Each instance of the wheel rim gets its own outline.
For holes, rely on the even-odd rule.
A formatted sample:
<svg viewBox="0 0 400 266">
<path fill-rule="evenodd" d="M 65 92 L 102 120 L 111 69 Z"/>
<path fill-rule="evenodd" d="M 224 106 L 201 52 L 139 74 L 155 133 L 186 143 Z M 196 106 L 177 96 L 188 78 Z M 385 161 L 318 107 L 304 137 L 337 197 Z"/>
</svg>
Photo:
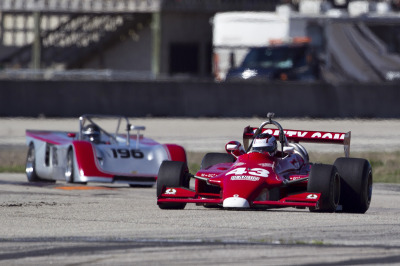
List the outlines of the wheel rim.
<svg viewBox="0 0 400 266">
<path fill-rule="evenodd" d="M 29 147 L 27 159 L 26 164 L 26 173 L 29 180 L 32 176 L 34 171 L 34 167 L 35 159 L 34 149 L 32 145 L 29 146 Z"/>
<path fill-rule="evenodd" d="M 68 155 L 67 164 L 65 172 L 65 177 L 67 182 L 72 182 L 72 174 L 73 168 L 72 159 L 70 153 Z"/>
</svg>

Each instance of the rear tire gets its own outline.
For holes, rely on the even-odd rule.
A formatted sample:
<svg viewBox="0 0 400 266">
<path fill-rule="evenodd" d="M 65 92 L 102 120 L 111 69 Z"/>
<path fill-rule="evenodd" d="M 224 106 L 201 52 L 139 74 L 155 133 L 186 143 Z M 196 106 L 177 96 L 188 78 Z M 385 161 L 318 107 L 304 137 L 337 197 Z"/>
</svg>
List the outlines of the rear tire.
<svg viewBox="0 0 400 266">
<path fill-rule="evenodd" d="M 340 204 L 342 204 L 343 212 L 354 213 L 365 213 L 369 208 L 372 196 L 372 190 L 373 182 L 372 169 L 370 164 L 367 160 L 359 158 L 343 158 L 337 158 L 334 164 L 336 166 L 341 177 L 341 191 Z"/>
<path fill-rule="evenodd" d="M 190 179 L 187 164 L 183 162 L 173 161 L 164 161 L 161 165 L 158 173 L 157 182 L 157 197 L 161 196 L 164 191 L 166 187 L 180 187 L 189 188 L 189 183 Z M 159 208 L 164 209 L 184 209 L 187 203 L 158 203 Z"/>
<path fill-rule="evenodd" d="M 311 172 L 309 178 L 307 187 L 307 191 L 310 192 L 321 193 L 319 202 L 319 206 L 317 209 L 313 208 L 310 208 L 310 211 L 326 212 L 335 212 L 337 207 L 339 203 L 340 195 L 340 177 L 338 172 L 335 166 L 331 165 L 320 164 L 312 165 Z"/>
<path fill-rule="evenodd" d="M 36 155 L 35 148 L 33 143 L 30 143 L 28 149 L 26 163 L 26 172 L 27 178 L 29 182 L 44 182 L 53 183 L 56 181 L 52 180 L 48 180 L 40 178 L 37 174 L 36 169 Z"/>
<path fill-rule="evenodd" d="M 225 153 L 207 153 L 203 158 L 200 169 L 203 170 L 208 168 L 211 166 L 221 163 L 232 163 L 236 161 L 236 159 L 233 155 Z"/>
</svg>

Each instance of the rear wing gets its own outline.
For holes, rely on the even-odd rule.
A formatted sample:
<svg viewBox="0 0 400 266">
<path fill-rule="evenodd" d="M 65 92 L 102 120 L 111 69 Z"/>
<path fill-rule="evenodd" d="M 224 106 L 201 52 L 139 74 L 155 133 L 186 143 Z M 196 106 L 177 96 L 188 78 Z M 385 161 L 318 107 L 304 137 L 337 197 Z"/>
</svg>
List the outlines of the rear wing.
<svg viewBox="0 0 400 266">
<path fill-rule="evenodd" d="M 312 131 L 294 130 L 288 129 L 283 131 L 288 141 L 297 143 L 300 142 L 318 143 L 329 144 L 337 144 L 344 145 L 344 152 L 346 157 L 349 157 L 350 153 L 350 147 L 351 131 L 347 132 L 338 132 L 316 131 Z M 244 130 L 243 137 L 243 144 L 246 151 L 255 135 L 255 131 L 259 128 L 247 126 Z M 279 136 L 279 129 L 273 128 L 263 128 L 261 133 L 268 133 L 274 136 Z"/>
</svg>

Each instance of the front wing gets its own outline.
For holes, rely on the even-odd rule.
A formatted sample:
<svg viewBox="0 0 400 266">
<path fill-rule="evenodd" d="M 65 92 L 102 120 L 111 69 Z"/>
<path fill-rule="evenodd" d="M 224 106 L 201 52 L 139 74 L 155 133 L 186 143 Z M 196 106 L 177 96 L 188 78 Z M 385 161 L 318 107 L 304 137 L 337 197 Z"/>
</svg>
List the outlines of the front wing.
<svg viewBox="0 0 400 266">
<path fill-rule="evenodd" d="M 197 193 L 196 191 L 186 188 L 177 187 L 173 188 L 166 188 L 165 192 L 161 194 L 158 198 L 157 203 L 162 203 L 166 202 L 171 203 L 175 202 L 184 203 L 209 204 L 216 204 L 222 206 L 224 199 L 219 197 L 215 197 L 215 194 L 203 193 Z M 271 200 L 257 201 L 249 201 L 250 207 L 262 206 L 271 208 L 276 207 L 311 207 L 318 208 L 318 202 L 320 198 L 321 194 L 319 193 L 301 193 L 288 196 L 275 201 Z"/>
</svg>

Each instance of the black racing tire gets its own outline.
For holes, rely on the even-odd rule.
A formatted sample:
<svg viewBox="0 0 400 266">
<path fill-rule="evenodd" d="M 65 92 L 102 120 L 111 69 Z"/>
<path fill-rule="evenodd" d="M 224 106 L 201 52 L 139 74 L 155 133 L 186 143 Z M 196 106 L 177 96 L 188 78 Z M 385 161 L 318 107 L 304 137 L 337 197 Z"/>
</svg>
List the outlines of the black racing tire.
<svg viewBox="0 0 400 266">
<path fill-rule="evenodd" d="M 180 187 L 189 188 L 190 176 L 188 170 L 187 164 L 185 162 L 171 161 L 164 161 L 161 165 L 158 173 L 157 182 L 157 197 L 159 197 L 164 191 L 166 187 Z M 184 209 L 187 203 L 158 203 L 159 209 Z"/>
<path fill-rule="evenodd" d="M 48 180 L 40 178 L 36 171 L 36 157 L 35 148 L 33 143 L 30 143 L 28 149 L 26 163 L 26 172 L 27 178 L 29 182 L 44 182 L 53 183 L 56 181 L 54 180 Z"/>
<path fill-rule="evenodd" d="M 369 208 L 372 196 L 373 177 L 371 165 L 367 160 L 359 158 L 347 158 L 344 157 L 336 159 L 334 163 L 341 177 L 341 192 L 340 203 L 342 206 L 343 212 L 352 213 L 365 213 Z"/>
<path fill-rule="evenodd" d="M 310 208 L 310 211 L 323 212 L 335 212 L 339 203 L 340 197 L 340 176 L 335 166 L 331 165 L 321 164 L 313 164 L 311 170 L 306 191 L 310 192 L 321 193 L 319 204 L 318 208 Z"/>
<path fill-rule="evenodd" d="M 75 179 L 74 166 L 74 157 L 73 150 L 71 149 L 69 149 L 67 155 L 67 164 L 65 170 L 65 179 L 67 183 L 74 183 Z"/>
<path fill-rule="evenodd" d="M 233 155 L 225 153 L 207 153 L 203 158 L 200 168 L 202 170 L 209 168 L 211 166 L 221 163 L 232 163 L 236 161 L 236 159 Z"/>
</svg>

